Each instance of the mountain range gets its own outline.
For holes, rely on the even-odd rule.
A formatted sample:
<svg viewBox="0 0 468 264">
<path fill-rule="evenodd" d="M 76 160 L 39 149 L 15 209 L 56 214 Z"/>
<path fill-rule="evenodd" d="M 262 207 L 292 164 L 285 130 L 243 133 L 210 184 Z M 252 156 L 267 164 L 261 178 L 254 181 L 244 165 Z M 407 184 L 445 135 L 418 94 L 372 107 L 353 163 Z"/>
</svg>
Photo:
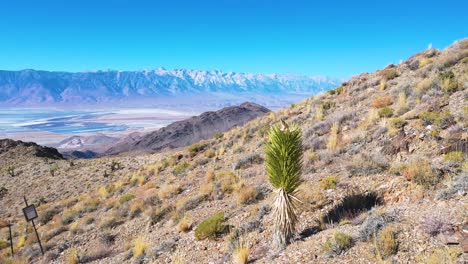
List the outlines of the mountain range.
<svg viewBox="0 0 468 264">
<path fill-rule="evenodd" d="M 155 70 L 125 71 L 116 71 L 112 70 L 83 72 L 59 72 L 32 70 L 10 71 L 0 71 L 0 104 L 4 106 L 73 106 L 97 105 L 102 106 L 119 104 L 119 106 L 142 106 L 165 105 L 169 106 L 190 105 L 214 105 L 219 106 L 220 101 L 225 106 L 253 100 L 258 103 L 271 107 L 276 105 L 283 106 L 306 96 L 327 90 L 338 85 L 340 80 L 326 77 L 297 75 L 293 74 L 261 74 L 214 71 L 188 70 L 183 69 L 169 70 L 160 68 Z"/>
</svg>

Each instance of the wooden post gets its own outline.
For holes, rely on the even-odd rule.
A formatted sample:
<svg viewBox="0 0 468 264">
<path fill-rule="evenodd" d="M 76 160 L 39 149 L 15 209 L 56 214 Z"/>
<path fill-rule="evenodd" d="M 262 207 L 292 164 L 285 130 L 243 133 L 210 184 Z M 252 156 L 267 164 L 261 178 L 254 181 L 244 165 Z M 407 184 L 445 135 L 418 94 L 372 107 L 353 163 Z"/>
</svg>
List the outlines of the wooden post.
<svg viewBox="0 0 468 264">
<path fill-rule="evenodd" d="M 8 226 L 9 230 L 9 235 L 10 245 L 11 251 L 12 257 L 14 253 L 13 244 L 12 235 L 11 226 L 13 225 L 9 224 Z"/>
<path fill-rule="evenodd" d="M 41 242 L 39 235 L 37 231 L 37 229 L 35 225 L 34 220 L 31 220 L 33 226 L 37 239 L 39 245 L 41 250 L 42 255 L 44 255 L 44 252 Z M 26 205 L 27 208 L 29 206 L 25 195 L 24 197 L 24 201 Z"/>
</svg>

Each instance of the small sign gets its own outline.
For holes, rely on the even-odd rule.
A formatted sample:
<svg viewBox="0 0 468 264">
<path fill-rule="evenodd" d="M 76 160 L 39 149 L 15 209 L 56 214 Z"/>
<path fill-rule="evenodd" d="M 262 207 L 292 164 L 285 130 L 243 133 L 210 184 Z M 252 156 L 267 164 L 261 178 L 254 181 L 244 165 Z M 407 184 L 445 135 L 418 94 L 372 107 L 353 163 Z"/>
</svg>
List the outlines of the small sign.
<svg viewBox="0 0 468 264">
<path fill-rule="evenodd" d="M 23 207 L 23 212 L 25 217 L 27 221 L 31 221 L 37 218 L 38 216 L 34 205 L 30 205 L 24 208 Z"/>
</svg>

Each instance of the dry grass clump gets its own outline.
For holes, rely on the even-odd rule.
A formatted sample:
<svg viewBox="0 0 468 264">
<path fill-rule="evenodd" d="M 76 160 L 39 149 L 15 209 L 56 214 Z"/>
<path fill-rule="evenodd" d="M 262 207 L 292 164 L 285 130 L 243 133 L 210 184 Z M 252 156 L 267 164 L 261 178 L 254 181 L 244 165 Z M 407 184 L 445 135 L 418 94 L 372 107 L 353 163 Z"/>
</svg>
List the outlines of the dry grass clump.
<svg viewBox="0 0 468 264">
<path fill-rule="evenodd" d="M 385 80 L 389 80 L 393 79 L 398 76 L 398 73 L 396 68 L 387 68 L 378 72 L 378 75 L 382 76 Z"/>
<path fill-rule="evenodd" d="M 123 204 L 135 198 L 135 195 L 130 193 L 122 195 L 119 199 L 119 203 L 122 204 Z"/>
<path fill-rule="evenodd" d="M 321 188 L 324 190 L 331 189 L 335 189 L 338 182 L 338 178 L 335 176 L 330 176 L 323 178 L 320 183 Z"/>
<path fill-rule="evenodd" d="M 303 205 L 310 205 L 312 210 L 313 209 L 317 209 L 322 207 L 326 204 L 327 200 L 321 189 L 318 184 L 312 184 L 308 182 L 304 182 L 300 187 L 298 193 L 298 199 L 301 201 Z"/>
<path fill-rule="evenodd" d="M 249 251 L 250 251 L 249 248 L 248 244 L 242 238 L 240 239 L 239 239 L 237 244 L 234 249 L 232 256 L 233 263 L 238 264 L 244 264 L 248 263 Z"/>
<path fill-rule="evenodd" d="M 132 179 L 131 177 L 130 183 L 132 186 L 139 185 L 137 186 L 142 186 L 145 182 L 146 180 L 144 176 L 137 173 L 135 173 L 134 175 L 133 173 Z"/>
<path fill-rule="evenodd" d="M 350 248 L 352 245 L 352 240 L 351 236 L 341 232 L 336 232 L 333 237 L 333 238 L 327 240 L 323 246 L 322 248 L 322 252 L 333 255 L 338 255 Z"/>
<path fill-rule="evenodd" d="M 131 204 L 129 208 L 130 212 L 130 214 L 132 218 L 138 216 L 143 210 L 145 203 L 146 202 L 142 199 L 135 199 Z"/>
<path fill-rule="evenodd" d="M 423 94 L 432 87 L 433 81 L 433 79 L 431 78 L 427 78 L 419 82 L 416 86 L 415 90 L 418 95 L 422 95 Z"/>
<path fill-rule="evenodd" d="M 66 256 L 66 260 L 68 264 L 77 264 L 79 263 L 79 259 L 78 250 L 76 247 L 72 247 L 68 249 L 65 255 Z"/>
<path fill-rule="evenodd" d="M 404 168 L 401 174 L 409 180 L 426 188 L 429 188 L 438 183 L 439 179 L 437 175 L 433 173 L 431 165 L 429 161 L 423 160 L 412 161 L 414 162 Z"/>
<path fill-rule="evenodd" d="M 392 105 L 393 103 L 393 101 L 391 97 L 389 96 L 380 96 L 382 97 L 377 97 L 377 98 L 373 100 L 372 106 L 377 109 Z"/>
<path fill-rule="evenodd" d="M 133 255 L 136 259 L 137 258 L 145 254 L 147 247 L 146 243 L 143 237 L 141 236 L 136 239 L 135 238 L 133 249 Z"/>
<path fill-rule="evenodd" d="M 223 171 L 219 173 L 218 172 L 217 178 L 220 181 L 221 185 L 221 191 L 224 193 L 232 193 L 232 192 L 234 189 L 234 185 L 236 182 L 236 175 L 231 171 Z"/>
<path fill-rule="evenodd" d="M 385 226 L 380 232 L 376 238 L 375 245 L 378 256 L 382 259 L 385 259 L 390 256 L 395 254 L 397 252 L 398 248 L 398 241 L 396 240 L 396 236 L 397 232 L 394 226 Z"/>
<path fill-rule="evenodd" d="M 337 149 L 338 145 L 338 141 L 339 125 L 338 123 L 334 123 L 331 128 L 329 137 L 328 138 L 327 146 L 328 150 L 333 151 L 334 151 Z"/>
<path fill-rule="evenodd" d="M 160 199 L 167 199 L 175 195 L 180 193 L 182 191 L 182 187 L 178 184 L 165 184 L 161 186 L 159 190 L 158 195 Z"/>
<path fill-rule="evenodd" d="M 380 118 L 387 118 L 393 116 L 393 109 L 388 107 L 384 107 L 380 109 L 379 108 L 378 114 Z"/>
<path fill-rule="evenodd" d="M 190 231 L 192 225 L 190 221 L 187 216 L 184 216 L 179 222 L 177 226 L 178 231 L 186 233 L 186 232 Z"/>
<path fill-rule="evenodd" d="M 465 158 L 465 154 L 461 151 L 453 151 L 444 155 L 444 160 L 449 161 L 459 162 L 463 162 Z"/>
<path fill-rule="evenodd" d="M 211 149 L 209 149 L 204 152 L 204 156 L 208 158 L 212 158 L 216 156 L 216 152 L 215 150 L 210 148 Z"/>
<path fill-rule="evenodd" d="M 457 263 L 457 261 L 459 257 L 462 253 L 455 248 L 451 247 L 445 247 L 441 248 L 438 248 L 433 251 L 430 255 L 426 256 L 422 262 L 426 264 L 450 264 Z"/>
<path fill-rule="evenodd" d="M 247 204 L 255 199 L 256 195 L 257 195 L 256 188 L 250 185 L 246 185 L 248 186 L 243 186 L 242 188 L 238 189 L 237 194 L 237 200 L 239 204 Z"/>
</svg>

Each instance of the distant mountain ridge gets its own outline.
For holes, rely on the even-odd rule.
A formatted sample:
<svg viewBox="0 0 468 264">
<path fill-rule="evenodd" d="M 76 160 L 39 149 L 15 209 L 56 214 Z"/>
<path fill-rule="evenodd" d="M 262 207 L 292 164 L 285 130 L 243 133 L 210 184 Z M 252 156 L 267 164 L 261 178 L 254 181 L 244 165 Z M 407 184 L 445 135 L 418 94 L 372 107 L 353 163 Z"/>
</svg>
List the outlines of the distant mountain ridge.
<svg viewBox="0 0 468 264">
<path fill-rule="evenodd" d="M 197 116 L 192 117 L 188 119 L 176 122 L 160 129 L 146 134 L 132 134 L 122 139 L 104 152 L 104 155 L 113 155 L 128 152 L 155 152 L 165 148 L 176 148 L 186 146 L 204 139 L 208 139 L 214 136 L 215 134 L 224 132 L 235 126 L 239 126 L 243 125 L 249 121 L 266 114 L 270 112 L 270 110 L 262 106 L 250 102 L 246 102 L 238 106 L 233 106 L 224 108 L 217 111 L 210 111 Z"/>
<path fill-rule="evenodd" d="M 162 103 L 172 99 L 174 104 L 181 100 L 185 100 L 189 103 L 188 96 L 195 98 L 202 98 L 206 102 L 214 98 L 219 98 L 223 101 L 233 98 L 234 104 L 255 98 L 259 95 L 265 96 L 266 100 L 271 96 L 283 100 L 289 96 L 308 96 L 335 87 L 341 82 L 337 79 L 315 76 L 306 76 L 291 74 L 264 74 L 242 73 L 215 71 L 187 70 L 183 69 L 171 70 L 161 68 L 154 70 L 128 71 L 116 71 L 112 70 L 88 72 L 59 72 L 32 70 L 10 71 L 0 71 L 0 104 L 8 106 L 72 105 L 77 103 L 86 105 L 99 104 L 112 104 L 119 101 L 119 105 L 132 104 L 138 106 L 145 103 Z"/>
</svg>

